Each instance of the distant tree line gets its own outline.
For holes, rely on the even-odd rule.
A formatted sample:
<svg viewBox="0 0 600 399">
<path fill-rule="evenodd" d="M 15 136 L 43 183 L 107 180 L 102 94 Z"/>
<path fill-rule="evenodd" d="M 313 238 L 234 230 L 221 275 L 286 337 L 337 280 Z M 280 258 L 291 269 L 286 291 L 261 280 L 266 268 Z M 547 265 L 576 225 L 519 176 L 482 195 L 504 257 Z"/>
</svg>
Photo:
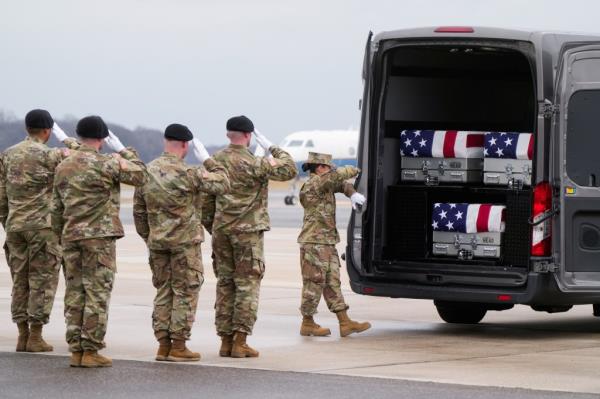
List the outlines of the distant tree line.
<svg viewBox="0 0 600 399">
<path fill-rule="evenodd" d="M 108 123 L 109 128 L 117 135 L 125 146 L 131 146 L 137 150 L 141 158 L 145 162 L 149 162 L 159 156 L 163 150 L 163 132 L 155 129 L 141 127 L 131 130 L 116 124 Z M 24 121 L 18 119 L 11 114 L 4 111 L 0 110 L 0 150 L 1 152 L 24 139 L 26 135 Z M 77 119 L 73 118 L 56 121 L 69 136 L 75 137 L 75 132 Z M 48 143 L 49 146 L 57 147 L 62 145 L 53 136 Z M 211 154 L 224 147 L 222 146 L 207 146 L 207 150 Z M 189 154 L 186 160 L 190 163 L 196 163 L 198 162 L 193 154 Z"/>
</svg>

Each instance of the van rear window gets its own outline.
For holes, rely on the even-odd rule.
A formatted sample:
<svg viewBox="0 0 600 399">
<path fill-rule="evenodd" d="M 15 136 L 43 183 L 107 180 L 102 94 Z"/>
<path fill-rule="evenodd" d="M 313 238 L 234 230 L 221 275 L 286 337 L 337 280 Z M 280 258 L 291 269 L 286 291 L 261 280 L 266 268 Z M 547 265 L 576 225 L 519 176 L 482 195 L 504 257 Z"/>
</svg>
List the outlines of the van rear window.
<svg viewBox="0 0 600 399">
<path fill-rule="evenodd" d="M 535 89 L 531 67 L 525 55 L 517 51 L 485 47 L 451 46 L 407 47 L 403 46 L 388 51 L 385 65 L 387 69 L 387 89 L 385 95 L 385 121 L 396 122 L 406 129 L 421 129 L 493 131 L 532 131 L 535 118 Z"/>
<path fill-rule="evenodd" d="M 571 96 L 568 106 L 566 156 L 567 175 L 576 183 L 581 186 L 600 187 L 600 164 L 598 160 L 598 148 L 600 148 L 600 135 L 597 130 L 600 124 L 600 90 L 586 90 L 577 92 Z"/>
</svg>

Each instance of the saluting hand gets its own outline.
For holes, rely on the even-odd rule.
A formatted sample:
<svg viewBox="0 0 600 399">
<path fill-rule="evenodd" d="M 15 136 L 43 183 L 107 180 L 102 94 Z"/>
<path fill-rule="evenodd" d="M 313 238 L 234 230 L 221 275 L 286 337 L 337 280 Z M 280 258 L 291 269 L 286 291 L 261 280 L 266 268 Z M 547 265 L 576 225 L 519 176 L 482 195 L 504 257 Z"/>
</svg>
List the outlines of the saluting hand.
<svg viewBox="0 0 600 399">
<path fill-rule="evenodd" d="M 204 161 L 210 157 L 210 156 L 208 152 L 203 144 L 199 139 L 195 138 L 192 141 L 192 148 L 194 153 L 198 160 L 202 163 L 204 163 Z"/>
<path fill-rule="evenodd" d="M 262 147 L 268 152 L 270 147 L 274 144 L 270 141 L 262 134 L 256 129 L 255 129 L 253 133 L 254 133 L 257 143 Z"/>
<path fill-rule="evenodd" d="M 69 137 L 56 122 L 53 125 L 52 129 L 52 133 L 60 142 L 64 142 Z"/>
<path fill-rule="evenodd" d="M 118 153 L 124 150 L 125 148 L 124 146 L 119 139 L 113 132 L 109 130 L 109 136 L 104 139 L 104 141 L 114 152 Z"/>
</svg>

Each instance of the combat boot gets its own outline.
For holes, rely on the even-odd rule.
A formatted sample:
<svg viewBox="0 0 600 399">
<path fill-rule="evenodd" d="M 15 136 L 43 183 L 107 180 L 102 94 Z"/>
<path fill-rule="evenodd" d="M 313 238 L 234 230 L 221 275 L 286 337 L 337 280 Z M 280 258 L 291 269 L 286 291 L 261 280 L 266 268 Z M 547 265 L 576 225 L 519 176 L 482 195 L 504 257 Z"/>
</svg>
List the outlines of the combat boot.
<svg viewBox="0 0 600 399">
<path fill-rule="evenodd" d="M 231 352 L 231 357 L 236 358 L 255 357 L 259 357 L 259 352 L 250 347 L 246 344 L 246 340 L 247 334 L 240 332 L 235 332 L 233 339 L 233 344 Z"/>
<path fill-rule="evenodd" d="M 348 316 L 346 311 L 341 311 L 336 313 L 339 321 L 340 331 L 340 336 L 343 337 L 347 336 L 353 333 L 359 333 L 371 328 L 371 324 L 368 322 L 358 322 L 351 320 Z"/>
<path fill-rule="evenodd" d="M 82 357 L 80 364 L 80 367 L 88 368 L 105 367 L 112 367 L 112 361 L 110 358 L 102 356 L 96 351 L 84 351 Z"/>
<path fill-rule="evenodd" d="M 199 353 L 190 351 L 186 346 L 184 340 L 173 339 L 171 348 L 168 356 L 166 359 L 167 361 L 176 362 L 195 361 L 199 361 L 201 357 Z"/>
<path fill-rule="evenodd" d="M 160 361 L 166 361 L 172 346 L 170 338 L 162 338 L 158 340 L 159 344 L 159 347 L 156 356 L 155 360 Z"/>
<path fill-rule="evenodd" d="M 324 328 L 319 325 L 314 321 L 313 316 L 303 316 L 303 319 L 300 331 L 300 335 L 305 336 L 327 336 L 331 334 L 330 329 Z"/>
<path fill-rule="evenodd" d="M 42 337 L 42 332 L 43 324 L 35 323 L 37 324 L 31 324 L 29 335 L 26 346 L 26 352 L 48 352 L 53 351 L 53 346 L 46 343 Z"/>
<path fill-rule="evenodd" d="M 83 353 L 82 351 L 77 351 L 79 352 L 72 352 L 71 354 L 70 367 L 81 367 L 81 365 Z"/>
<path fill-rule="evenodd" d="M 221 337 L 221 346 L 219 352 L 219 356 L 224 357 L 230 357 L 231 355 L 232 348 L 233 344 L 233 335 L 224 335 L 222 336 Z"/>
<path fill-rule="evenodd" d="M 16 347 L 16 351 L 18 352 L 22 352 L 26 351 L 27 342 L 29 337 L 29 326 L 27 321 L 23 321 L 25 322 L 19 322 L 17 325 L 19 333 Z"/>
</svg>

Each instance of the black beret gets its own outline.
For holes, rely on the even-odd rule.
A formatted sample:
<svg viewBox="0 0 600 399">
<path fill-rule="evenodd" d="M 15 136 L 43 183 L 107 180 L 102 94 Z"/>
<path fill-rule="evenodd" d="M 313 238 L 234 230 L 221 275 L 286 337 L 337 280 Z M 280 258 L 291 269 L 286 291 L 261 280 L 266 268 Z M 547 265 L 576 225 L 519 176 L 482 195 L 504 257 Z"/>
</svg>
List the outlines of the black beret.
<svg viewBox="0 0 600 399">
<path fill-rule="evenodd" d="M 238 116 L 230 118 L 227 122 L 226 127 L 227 131 L 246 132 L 254 132 L 254 126 L 251 120 L 245 116 L 241 115 L 243 116 Z"/>
<path fill-rule="evenodd" d="M 189 141 L 193 139 L 193 135 L 187 126 L 180 124 L 175 123 L 170 125 L 165 129 L 164 138 L 172 140 L 183 141 Z"/>
<path fill-rule="evenodd" d="M 100 116 L 88 116 L 83 118 L 77 123 L 76 132 L 78 136 L 85 138 L 102 139 L 106 138 L 109 134 L 107 126 Z"/>
<path fill-rule="evenodd" d="M 53 127 L 54 121 L 52 117 L 48 111 L 40 109 L 35 109 L 28 112 L 25 118 L 25 123 L 27 128 L 33 128 L 48 129 Z"/>
</svg>

